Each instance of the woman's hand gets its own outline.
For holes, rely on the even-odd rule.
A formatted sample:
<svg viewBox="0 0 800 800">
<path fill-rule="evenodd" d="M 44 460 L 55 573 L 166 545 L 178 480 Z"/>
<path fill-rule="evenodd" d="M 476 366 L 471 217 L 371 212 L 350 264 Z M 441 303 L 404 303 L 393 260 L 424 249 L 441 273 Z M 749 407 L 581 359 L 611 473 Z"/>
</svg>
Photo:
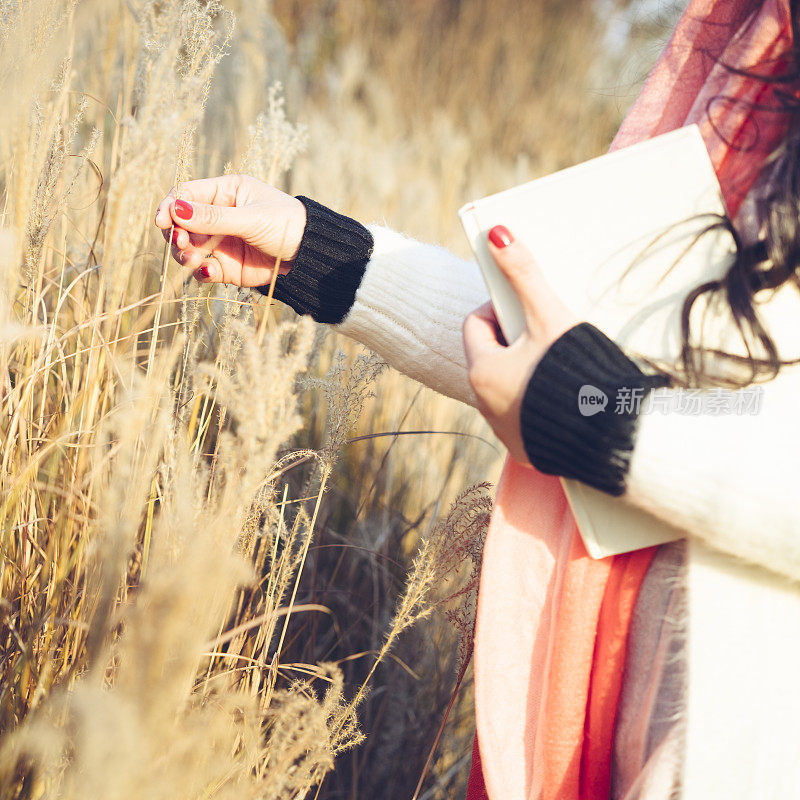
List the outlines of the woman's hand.
<svg viewBox="0 0 800 800">
<path fill-rule="evenodd" d="M 191 181 L 181 184 L 179 200 L 174 190 L 160 203 L 156 213 L 155 222 L 167 240 L 173 225 L 172 254 L 178 262 L 194 270 L 195 279 L 202 282 L 223 282 L 245 287 L 255 287 L 270 283 L 276 262 L 280 258 L 279 273 L 288 272 L 299 248 L 306 222 L 305 208 L 299 200 L 249 176 L 229 175 L 222 177 Z"/>
<path fill-rule="evenodd" d="M 560 300 L 546 281 L 531 253 L 524 245 L 515 241 L 505 226 L 495 226 L 489 233 L 489 249 L 497 265 L 509 281 L 524 309 L 527 325 L 522 335 L 511 346 L 505 345 L 491 303 L 482 306 L 466 318 L 463 327 L 464 344 L 467 360 L 469 381 L 478 401 L 478 409 L 487 420 L 498 437 L 507 447 L 511 456 L 520 463 L 530 463 L 522 439 L 520 419 L 522 401 L 529 381 L 537 365 L 552 343 L 579 321 Z"/>
</svg>

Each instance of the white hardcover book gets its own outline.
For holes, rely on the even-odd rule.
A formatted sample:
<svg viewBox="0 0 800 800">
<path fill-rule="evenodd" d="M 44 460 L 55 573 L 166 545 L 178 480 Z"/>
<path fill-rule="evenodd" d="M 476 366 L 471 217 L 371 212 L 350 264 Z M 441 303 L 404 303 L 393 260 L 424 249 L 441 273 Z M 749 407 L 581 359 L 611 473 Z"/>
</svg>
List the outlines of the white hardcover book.
<svg viewBox="0 0 800 800">
<path fill-rule="evenodd" d="M 676 364 L 681 342 L 680 314 L 685 295 L 704 281 L 723 275 L 735 250 L 732 235 L 722 228 L 699 235 L 726 213 L 720 187 L 697 125 L 690 125 L 468 204 L 458 212 L 487 284 L 499 322 L 508 343 L 517 338 L 525 327 L 520 302 L 495 264 L 487 247 L 488 230 L 501 223 L 530 248 L 550 284 L 579 320 L 592 322 L 631 354 Z M 565 490 L 589 555 L 599 558 L 682 538 L 683 532 L 624 502 L 574 480 L 564 480 Z M 609 397 L 601 413 L 617 413 L 621 403 L 635 402 L 635 398 Z M 580 408 L 576 397 L 575 413 L 586 413 L 590 407 Z"/>
</svg>

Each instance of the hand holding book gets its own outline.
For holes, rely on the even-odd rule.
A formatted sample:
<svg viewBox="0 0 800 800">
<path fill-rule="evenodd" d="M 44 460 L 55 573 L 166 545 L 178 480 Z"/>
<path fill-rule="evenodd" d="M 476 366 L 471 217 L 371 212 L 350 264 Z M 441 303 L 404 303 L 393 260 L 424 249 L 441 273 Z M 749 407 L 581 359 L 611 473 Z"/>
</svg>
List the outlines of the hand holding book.
<svg viewBox="0 0 800 800">
<path fill-rule="evenodd" d="M 574 319 L 589 322 L 632 356 L 642 356 L 654 363 L 675 365 L 681 349 L 681 311 L 684 298 L 701 283 L 725 274 L 735 245 L 724 224 L 709 228 L 709 223 L 726 219 L 726 211 L 714 169 L 697 125 L 690 125 L 468 204 L 458 212 L 490 293 L 497 320 L 507 341 L 512 343 L 501 362 L 501 350 L 487 351 L 486 363 L 493 359 L 496 382 L 508 380 L 502 363 L 511 355 L 517 340 L 525 341 L 530 322 L 532 297 L 549 298 L 536 306 L 543 309 L 555 300 L 569 308 Z M 580 481 L 563 478 L 564 487 L 589 554 L 599 558 L 679 538 L 682 532 Z M 528 244 L 538 266 L 525 277 L 539 284 L 532 290 L 521 291 L 519 279 L 512 285 L 510 274 L 500 265 L 486 233 L 499 224 L 511 227 L 519 245 Z M 509 392 L 504 393 L 506 408 L 496 398 L 495 417 L 513 414 Z M 581 398 L 576 394 L 569 409 L 578 415 Z M 614 416 L 613 405 L 590 419 Z M 543 350 L 531 357 L 537 364 Z"/>
<path fill-rule="evenodd" d="M 508 281 L 521 303 L 525 319 L 525 331 L 508 346 L 505 341 L 491 303 L 487 303 L 468 316 L 464 323 L 463 332 L 470 383 L 478 401 L 478 407 L 498 437 L 507 447 L 511 456 L 521 463 L 528 463 L 520 426 L 521 406 L 526 387 L 537 365 L 552 343 L 578 321 L 574 314 L 565 306 L 546 280 L 529 249 L 522 242 L 516 241 L 506 226 L 496 225 L 488 233 L 488 248 L 498 268 Z"/>
</svg>

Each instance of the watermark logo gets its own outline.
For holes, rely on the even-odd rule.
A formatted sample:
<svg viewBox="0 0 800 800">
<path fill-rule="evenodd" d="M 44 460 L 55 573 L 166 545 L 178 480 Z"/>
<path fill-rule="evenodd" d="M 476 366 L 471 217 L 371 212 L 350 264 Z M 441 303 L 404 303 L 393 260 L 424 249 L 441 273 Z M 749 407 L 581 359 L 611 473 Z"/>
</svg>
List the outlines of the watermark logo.
<svg viewBox="0 0 800 800">
<path fill-rule="evenodd" d="M 718 387 L 703 390 L 695 388 L 659 388 L 649 391 L 640 386 L 632 387 L 623 386 L 618 388 L 609 409 L 610 413 L 621 415 L 631 414 L 674 413 L 691 416 L 704 415 L 712 416 L 731 415 L 756 415 L 761 411 L 763 386 L 750 386 L 735 391 Z M 581 415 L 589 417 L 605 411 L 610 402 L 606 393 L 593 385 L 586 384 L 580 387 L 578 395 L 578 408 Z"/>
<path fill-rule="evenodd" d="M 703 390 L 696 388 L 658 389 L 639 395 L 636 389 L 618 392 L 617 403 L 621 409 L 619 413 L 623 413 L 627 410 L 642 414 L 658 413 L 662 414 L 675 413 L 688 416 L 738 416 L 759 414 L 763 403 L 763 387 L 759 385 L 753 385 L 736 390 L 716 387 Z"/>
<path fill-rule="evenodd" d="M 579 412 L 584 416 L 592 416 L 600 412 L 604 411 L 608 403 L 608 396 L 601 390 L 589 384 L 586 384 L 580 387 L 578 398 L 578 404 Z"/>
</svg>

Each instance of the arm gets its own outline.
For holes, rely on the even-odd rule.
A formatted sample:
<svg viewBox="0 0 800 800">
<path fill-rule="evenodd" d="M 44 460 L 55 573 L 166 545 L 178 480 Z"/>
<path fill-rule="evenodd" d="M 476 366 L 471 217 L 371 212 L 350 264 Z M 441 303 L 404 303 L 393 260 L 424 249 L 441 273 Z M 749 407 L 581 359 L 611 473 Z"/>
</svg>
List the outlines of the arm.
<svg viewBox="0 0 800 800">
<path fill-rule="evenodd" d="M 593 326 L 583 323 L 564 333 L 548 351 L 535 370 L 526 391 L 521 416 L 523 438 L 530 461 L 542 471 L 582 480 L 681 528 L 718 549 L 793 578 L 800 578 L 800 503 L 796 502 L 800 483 L 800 418 L 797 411 L 800 383 L 799 371 L 787 368 L 760 389 L 758 414 L 682 414 L 674 410 L 676 390 L 658 389 L 669 411 L 641 413 L 647 404 L 616 415 L 613 401 L 618 388 L 639 388 L 644 394 L 659 384 L 656 378 L 644 374 L 618 347 Z M 587 417 L 578 411 L 578 392 L 583 384 L 592 384 L 606 393 L 610 401 L 605 411 Z"/>
<path fill-rule="evenodd" d="M 366 226 L 301 196 L 307 215 L 306 228 L 290 272 L 276 279 L 275 297 L 301 313 L 309 313 L 318 321 L 333 324 L 335 329 L 361 342 L 385 358 L 391 366 L 443 394 L 472 405 L 476 402 L 468 381 L 461 330 L 464 317 L 489 297 L 477 264 L 457 257 L 442 247 L 424 244 L 379 225 Z"/>
<path fill-rule="evenodd" d="M 227 176 L 182 184 L 182 202 L 171 193 L 160 205 L 155 218 L 166 239 L 174 225 L 173 253 L 202 280 L 260 286 L 267 282 L 276 256 L 295 265 L 277 280 L 276 295 L 301 313 L 309 313 L 374 348 L 399 369 L 449 395 L 477 404 L 514 456 L 552 474 L 577 478 L 669 521 L 718 548 L 800 580 L 800 504 L 793 500 L 800 482 L 800 462 L 794 450 L 800 440 L 800 422 L 795 408 L 800 386 L 797 371 L 786 371 L 764 388 L 762 410 L 757 416 L 693 416 L 627 413 L 595 425 L 576 412 L 577 392 L 587 382 L 614 396 L 617 387 L 635 388 L 638 375 L 643 393 L 658 385 L 659 379 L 644 375 L 613 342 L 589 325 L 569 323 L 530 255 L 512 246 L 492 251 L 526 307 L 530 334 L 506 348 L 497 339 L 497 326 L 489 310 L 470 316 L 463 331 L 475 359 L 467 372 L 460 336 L 460 319 L 487 296 L 476 265 L 379 227 L 366 228 L 311 201 L 300 201 L 243 176 Z"/>
<path fill-rule="evenodd" d="M 800 580 L 800 504 L 795 500 L 800 482 L 800 418 L 797 412 L 800 368 L 784 368 L 776 379 L 759 386 L 761 404 L 757 414 L 682 414 L 673 409 L 678 390 L 668 389 L 665 376 L 645 374 L 614 342 L 591 324 L 577 321 L 549 286 L 530 252 L 500 225 L 489 232 L 488 246 L 497 264 L 519 296 L 526 318 L 526 331 L 508 348 L 499 341 L 491 309 L 475 311 L 466 321 L 464 331 L 470 378 L 479 407 L 516 460 L 533 463 L 540 471 L 582 481 L 673 524 L 714 548 Z M 769 324 L 772 331 L 781 330 L 787 342 L 797 340 L 797 299 L 792 290 L 792 303 L 770 300 Z M 641 414 L 646 405 L 616 403 L 624 388 L 630 397 L 647 396 L 656 389 L 669 403 L 666 414 L 656 410 Z M 581 396 L 607 397 L 606 408 L 579 403 Z"/>
<path fill-rule="evenodd" d="M 302 314 L 307 314 L 366 344 L 399 370 L 449 396 L 473 405 L 476 401 L 467 378 L 460 324 L 467 313 L 488 298 L 477 264 L 457 258 L 443 248 L 422 244 L 378 225 L 366 227 L 305 197 L 295 198 L 247 175 L 228 175 L 181 183 L 179 199 L 175 188 L 158 205 L 154 223 L 171 244 L 174 257 L 202 283 L 218 282 L 256 288 L 266 294 L 275 268 L 280 261 L 274 296 Z"/>
</svg>

